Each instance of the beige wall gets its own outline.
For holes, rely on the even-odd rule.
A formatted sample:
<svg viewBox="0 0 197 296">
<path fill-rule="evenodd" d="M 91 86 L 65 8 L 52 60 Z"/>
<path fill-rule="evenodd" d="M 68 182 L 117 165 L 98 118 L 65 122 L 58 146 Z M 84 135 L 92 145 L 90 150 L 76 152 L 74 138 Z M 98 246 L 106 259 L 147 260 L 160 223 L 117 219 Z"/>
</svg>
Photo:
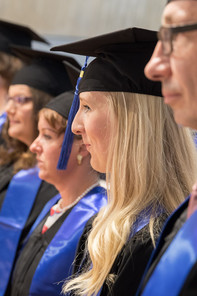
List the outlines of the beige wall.
<svg viewBox="0 0 197 296">
<path fill-rule="evenodd" d="M 160 16 L 166 2 L 166 0 L 0 0 L 0 18 L 30 26 L 38 32 L 42 34 L 51 35 L 76 36 L 83 37 L 87 37 L 96 35 L 133 26 L 137 26 L 152 29 L 158 29 L 160 22 Z"/>
</svg>

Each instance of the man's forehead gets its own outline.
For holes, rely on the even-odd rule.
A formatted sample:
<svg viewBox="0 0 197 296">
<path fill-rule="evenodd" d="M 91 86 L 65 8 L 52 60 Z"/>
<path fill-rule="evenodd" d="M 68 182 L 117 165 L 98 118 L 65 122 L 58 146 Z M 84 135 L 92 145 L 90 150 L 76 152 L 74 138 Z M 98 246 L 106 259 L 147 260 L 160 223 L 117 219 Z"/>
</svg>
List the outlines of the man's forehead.
<svg viewBox="0 0 197 296">
<path fill-rule="evenodd" d="M 196 22 L 197 20 L 197 0 L 168 0 L 168 2 L 163 12 L 162 19 L 162 24 L 165 25 L 181 25 L 189 23 Z"/>
<path fill-rule="evenodd" d="M 168 0 L 167 3 L 168 5 L 169 2 L 182 1 L 197 1 L 197 0 Z"/>
</svg>

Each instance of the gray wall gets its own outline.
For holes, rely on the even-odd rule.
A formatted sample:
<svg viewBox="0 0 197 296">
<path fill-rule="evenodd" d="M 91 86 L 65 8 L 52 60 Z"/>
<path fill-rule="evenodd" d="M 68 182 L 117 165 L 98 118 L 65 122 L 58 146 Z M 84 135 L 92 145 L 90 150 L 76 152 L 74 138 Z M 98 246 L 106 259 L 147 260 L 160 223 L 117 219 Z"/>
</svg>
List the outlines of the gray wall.
<svg viewBox="0 0 197 296">
<path fill-rule="evenodd" d="M 52 35 L 84 37 L 88 37 L 112 31 L 134 26 L 152 29 L 159 29 L 161 13 L 167 0 L 0 0 L 0 18 L 30 26 L 38 32 L 48 36 Z"/>
</svg>

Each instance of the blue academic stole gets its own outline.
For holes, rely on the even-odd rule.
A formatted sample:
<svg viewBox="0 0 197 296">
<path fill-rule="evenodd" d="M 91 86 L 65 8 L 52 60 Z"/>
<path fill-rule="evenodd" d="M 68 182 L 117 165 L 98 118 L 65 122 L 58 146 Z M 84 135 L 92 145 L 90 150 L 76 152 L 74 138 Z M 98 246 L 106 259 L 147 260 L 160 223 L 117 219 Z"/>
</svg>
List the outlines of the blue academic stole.
<svg viewBox="0 0 197 296">
<path fill-rule="evenodd" d="M 10 183 L 8 187 L 0 213 L 0 296 L 4 295 L 9 279 L 15 257 L 19 241 L 21 234 L 30 212 L 42 180 L 38 176 L 38 169 L 37 167 L 26 170 L 22 170 L 15 174 Z"/>
<path fill-rule="evenodd" d="M 98 186 L 93 189 L 84 196 L 72 209 L 55 235 L 45 251 L 39 263 L 32 279 L 29 296 L 41 295 L 44 296 L 60 295 L 63 283 L 66 278 L 72 274 L 72 265 L 74 260 L 78 242 L 86 224 L 89 219 L 100 210 L 100 208 L 107 204 L 107 197 L 105 189 Z M 50 202 L 45 207 L 35 223 L 38 225 L 49 211 L 52 205 Z M 54 200 L 55 202 L 58 198 L 58 194 Z M 34 225 L 31 232 L 35 227 Z"/>
<path fill-rule="evenodd" d="M 5 112 L 1 115 L 0 116 L 0 133 L 1 131 L 3 126 L 5 122 L 7 117 L 7 113 Z"/>
<path fill-rule="evenodd" d="M 166 295 L 171 296 L 178 296 L 183 286 L 185 281 L 193 266 L 197 261 L 197 210 L 184 224 L 180 229 L 170 244 L 158 263 L 147 283 L 141 295 L 146 296 L 150 295 L 153 296 L 159 295 L 162 296 Z M 163 231 L 164 234 L 166 229 L 176 214 L 181 212 L 185 209 L 188 202 L 188 198 L 170 218 Z M 163 241 L 163 235 L 160 240 Z"/>
</svg>

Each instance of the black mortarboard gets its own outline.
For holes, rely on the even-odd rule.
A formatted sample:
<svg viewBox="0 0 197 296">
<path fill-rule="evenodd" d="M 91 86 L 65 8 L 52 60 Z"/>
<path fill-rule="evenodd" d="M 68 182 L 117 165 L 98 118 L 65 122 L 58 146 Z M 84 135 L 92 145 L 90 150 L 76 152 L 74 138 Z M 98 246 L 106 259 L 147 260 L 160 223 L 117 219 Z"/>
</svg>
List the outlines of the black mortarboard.
<svg viewBox="0 0 197 296">
<path fill-rule="evenodd" d="M 144 67 L 149 60 L 157 41 L 157 35 L 155 31 L 153 31 L 137 28 L 131 28 L 107 34 L 91 38 L 68 44 L 51 48 L 55 50 L 96 57 L 96 59 L 90 63 L 85 72 L 84 76 L 79 85 L 79 92 L 86 91 L 121 91 L 141 93 L 161 96 L 161 90 L 160 83 L 153 82 L 147 79 L 144 74 Z"/>
<path fill-rule="evenodd" d="M 138 28 L 130 28 L 127 29 L 95 37 L 64 45 L 51 48 L 55 50 L 96 57 L 88 66 L 78 86 L 78 92 L 91 91 L 114 91 L 138 93 L 161 96 L 161 84 L 158 82 L 153 82 L 147 79 L 144 74 L 144 68 L 152 54 L 157 41 L 157 32 Z M 59 168 L 65 168 L 69 157 L 69 155 L 62 155 L 72 149 L 69 146 L 73 137 L 71 131 L 71 125 L 78 108 L 78 99 L 76 94 L 73 103 L 76 107 L 72 107 L 73 113 L 70 112 L 63 148 L 59 162 Z"/>
<path fill-rule="evenodd" d="M 50 53 L 26 48 L 18 47 L 12 47 L 15 54 L 27 63 L 27 64 L 16 73 L 10 85 L 19 84 L 24 84 L 39 90 L 41 90 L 53 96 L 56 96 L 63 92 L 74 89 L 80 71 L 80 67 L 74 58 Z"/>
<path fill-rule="evenodd" d="M 8 54 L 13 54 L 11 49 L 11 45 L 15 45 L 31 47 L 31 42 L 32 40 L 39 41 L 44 43 L 49 44 L 44 38 L 40 36 L 29 28 L 28 27 L 13 23 L 1 20 L 0 21 L 0 51 L 4 52 Z"/>
<path fill-rule="evenodd" d="M 69 91 L 63 93 L 51 100 L 46 104 L 45 108 L 50 109 L 55 111 L 59 114 L 66 119 L 68 119 L 69 113 L 72 103 L 74 95 L 74 91 Z"/>
</svg>

